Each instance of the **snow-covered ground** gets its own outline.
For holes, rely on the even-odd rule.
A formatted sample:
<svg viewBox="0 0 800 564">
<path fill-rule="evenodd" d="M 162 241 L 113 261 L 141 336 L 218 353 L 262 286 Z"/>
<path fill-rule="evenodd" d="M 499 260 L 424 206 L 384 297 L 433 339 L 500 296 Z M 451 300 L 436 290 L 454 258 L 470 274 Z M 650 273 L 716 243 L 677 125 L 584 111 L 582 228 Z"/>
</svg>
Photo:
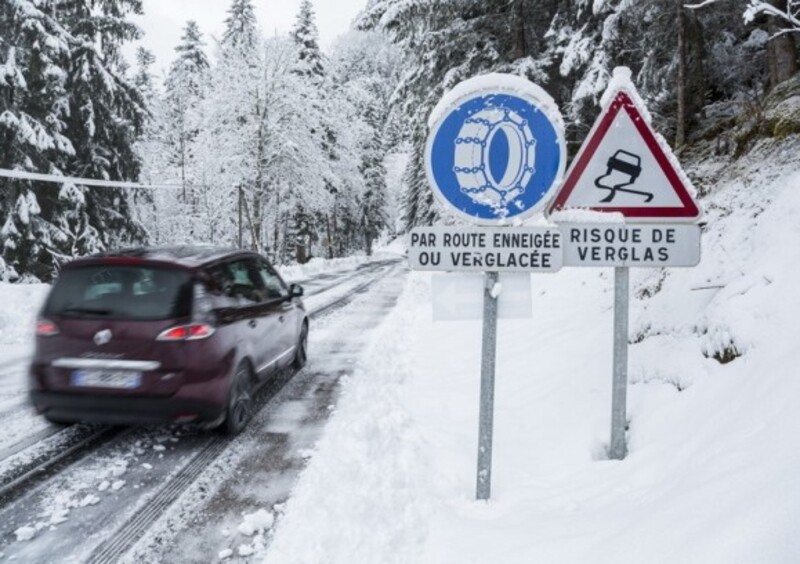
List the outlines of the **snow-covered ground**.
<svg viewBox="0 0 800 564">
<path fill-rule="evenodd" d="M 395 311 L 373 336 L 369 351 L 345 387 L 339 405 L 279 521 L 266 561 L 271 564 L 502 563 L 796 563 L 800 554 L 800 380 L 796 361 L 800 307 L 800 178 L 797 143 L 767 145 L 735 163 L 704 164 L 693 169 L 713 192 L 704 202 L 707 211 L 702 263 L 694 269 L 632 270 L 628 456 L 624 461 L 607 460 L 610 414 L 613 278 L 611 269 L 566 269 L 557 274 L 532 276 L 533 318 L 500 321 L 496 399 L 493 490 L 489 503 L 474 501 L 479 380 L 480 330 L 479 322 L 432 322 L 430 273 L 413 273 Z"/>
</svg>

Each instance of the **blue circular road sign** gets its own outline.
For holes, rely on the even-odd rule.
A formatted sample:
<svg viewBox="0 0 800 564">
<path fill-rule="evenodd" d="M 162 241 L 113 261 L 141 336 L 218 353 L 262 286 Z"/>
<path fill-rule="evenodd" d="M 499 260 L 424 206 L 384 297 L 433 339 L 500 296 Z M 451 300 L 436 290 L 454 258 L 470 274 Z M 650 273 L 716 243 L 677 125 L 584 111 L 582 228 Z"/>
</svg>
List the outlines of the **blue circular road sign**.
<svg viewBox="0 0 800 564">
<path fill-rule="evenodd" d="M 535 84 L 515 75 L 491 74 L 470 79 L 459 84 L 438 104 L 431 115 L 431 126 L 425 153 L 426 173 L 437 199 L 456 215 L 473 223 L 487 225 L 501 224 L 523 219 L 544 208 L 563 177 L 566 161 L 563 119 L 555 103 L 547 93 Z"/>
</svg>

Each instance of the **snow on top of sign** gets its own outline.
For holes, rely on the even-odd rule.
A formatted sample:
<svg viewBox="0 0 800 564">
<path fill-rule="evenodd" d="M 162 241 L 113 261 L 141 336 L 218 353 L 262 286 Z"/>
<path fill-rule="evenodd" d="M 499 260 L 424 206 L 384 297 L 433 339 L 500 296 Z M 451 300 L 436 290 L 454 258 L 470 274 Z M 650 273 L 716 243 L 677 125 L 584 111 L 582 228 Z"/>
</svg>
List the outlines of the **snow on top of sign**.
<svg viewBox="0 0 800 564">
<path fill-rule="evenodd" d="M 515 75 L 503 73 L 491 73 L 471 78 L 459 83 L 445 94 L 431 112 L 428 121 L 429 128 L 445 116 L 448 111 L 458 107 L 463 100 L 479 91 L 492 91 L 519 95 L 524 98 L 535 98 L 539 107 L 551 119 L 556 121 L 555 126 L 561 130 L 564 130 L 564 122 L 557 104 L 553 98 L 543 89 L 525 78 Z"/>
<path fill-rule="evenodd" d="M 627 67 L 614 67 L 613 75 L 601 100 L 601 107 L 606 110 L 620 91 L 624 91 L 631 99 L 639 112 L 653 131 L 657 142 L 689 193 L 696 202 L 697 196 L 697 191 L 693 184 L 684 171 L 680 163 L 674 154 L 670 146 L 661 134 L 655 131 L 652 126 L 653 119 L 632 81 L 632 71 Z"/>
<path fill-rule="evenodd" d="M 601 107 L 605 110 L 613 101 L 617 93 L 624 91 L 632 100 L 641 114 L 648 124 L 652 124 L 653 120 L 652 116 L 649 112 L 646 104 L 639 94 L 632 80 L 632 71 L 627 67 L 614 67 L 613 74 L 601 99 Z"/>
<path fill-rule="evenodd" d="M 619 212 L 601 212 L 583 208 L 567 208 L 569 209 L 557 210 L 550 214 L 549 218 L 552 222 L 559 223 L 605 223 L 616 224 L 625 223 L 625 218 L 623 214 Z"/>
</svg>

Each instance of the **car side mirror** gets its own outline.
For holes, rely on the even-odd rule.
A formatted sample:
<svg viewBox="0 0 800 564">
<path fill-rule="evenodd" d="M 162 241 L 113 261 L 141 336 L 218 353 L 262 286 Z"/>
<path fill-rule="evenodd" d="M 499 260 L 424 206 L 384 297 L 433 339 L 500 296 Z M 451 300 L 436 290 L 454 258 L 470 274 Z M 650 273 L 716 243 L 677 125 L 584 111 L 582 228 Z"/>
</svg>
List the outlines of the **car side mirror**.
<svg viewBox="0 0 800 564">
<path fill-rule="evenodd" d="M 304 295 L 304 291 L 303 287 L 298 284 L 292 283 L 289 288 L 290 298 L 302 297 Z"/>
</svg>

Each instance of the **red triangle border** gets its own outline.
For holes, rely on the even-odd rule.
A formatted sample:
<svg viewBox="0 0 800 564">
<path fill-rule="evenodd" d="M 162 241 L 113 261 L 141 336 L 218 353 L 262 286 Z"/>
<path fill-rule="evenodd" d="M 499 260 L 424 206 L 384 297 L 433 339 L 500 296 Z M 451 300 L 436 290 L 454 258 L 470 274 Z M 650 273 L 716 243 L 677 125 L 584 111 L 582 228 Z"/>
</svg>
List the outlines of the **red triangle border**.
<svg viewBox="0 0 800 564">
<path fill-rule="evenodd" d="M 587 143 L 582 148 L 574 164 L 549 209 L 549 214 L 564 209 L 565 204 L 620 110 L 624 108 L 657 162 L 684 207 L 617 207 L 587 208 L 599 212 L 620 212 L 627 218 L 653 219 L 660 218 L 673 218 L 696 219 L 701 215 L 698 207 L 646 121 L 628 94 L 623 91 L 619 91 Z"/>
</svg>

